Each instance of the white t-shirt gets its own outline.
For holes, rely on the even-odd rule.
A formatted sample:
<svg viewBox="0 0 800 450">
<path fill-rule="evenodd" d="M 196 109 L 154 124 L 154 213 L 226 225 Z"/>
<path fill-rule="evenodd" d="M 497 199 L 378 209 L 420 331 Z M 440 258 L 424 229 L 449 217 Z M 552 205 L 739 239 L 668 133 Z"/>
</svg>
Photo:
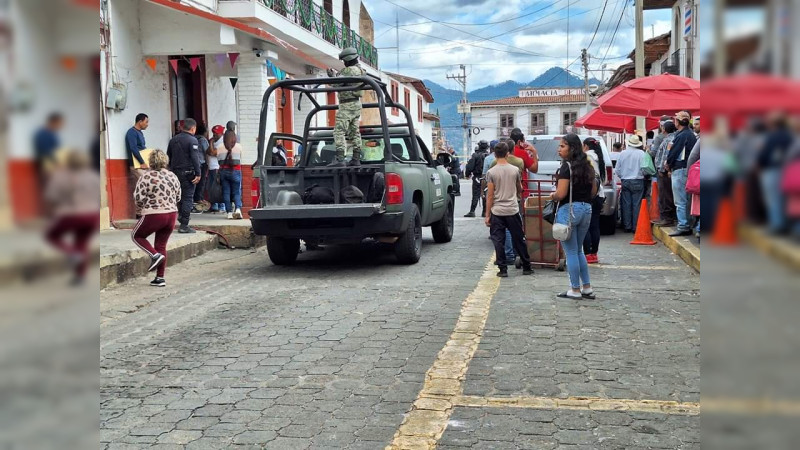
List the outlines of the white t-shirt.
<svg viewBox="0 0 800 450">
<path fill-rule="evenodd" d="M 209 170 L 219 170 L 219 161 L 216 156 L 206 155 L 206 158 Z M 218 151 L 222 146 L 224 149 L 224 145 L 222 142 L 222 138 L 221 138 L 214 143 L 210 144 L 215 146 Z"/>
</svg>

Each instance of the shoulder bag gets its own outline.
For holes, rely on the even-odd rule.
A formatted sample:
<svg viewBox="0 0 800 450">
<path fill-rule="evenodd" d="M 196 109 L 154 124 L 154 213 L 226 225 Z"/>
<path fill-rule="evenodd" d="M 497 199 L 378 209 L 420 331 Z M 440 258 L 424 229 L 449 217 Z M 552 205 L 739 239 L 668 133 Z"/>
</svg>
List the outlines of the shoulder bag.
<svg viewBox="0 0 800 450">
<path fill-rule="evenodd" d="M 572 220 L 574 215 L 572 197 L 573 190 L 571 165 L 567 162 L 567 165 L 569 169 L 569 181 L 570 187 L 569 191 L 570 201 L 570 209 L 566 224 L 554 223 L 552 227 L 552 232 L 554 239 L 561 241 L 565 241 L 570 238 L 572 230 Z M 557 204 L 555 209 L 558 211 L 559 205 Z"/>
</svg>

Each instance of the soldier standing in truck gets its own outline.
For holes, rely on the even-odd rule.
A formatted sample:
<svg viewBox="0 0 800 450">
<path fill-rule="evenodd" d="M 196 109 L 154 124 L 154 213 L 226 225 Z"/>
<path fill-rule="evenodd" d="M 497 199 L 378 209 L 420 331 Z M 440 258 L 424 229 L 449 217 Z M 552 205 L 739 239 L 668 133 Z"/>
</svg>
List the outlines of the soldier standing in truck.
<svg viewBox="0 0 800 450">
<path fill-rule="evenodd" d="M 343 167 L 348 140 L 351 144 L 354 152 L 348 166 L 360 166 L 361 156 L 361 138 L 359 128 L 362 108 L 361 104 L 362 90 L 350 91 L 339 92 L 339 107 L 336 118 L 333 134 L 336 151 L 335 159 L 327 166 L 332 167 Z M 349 47 L 340 52 L 339 58 L 345 63 L 345 68 L 337 74 L 330 68 L 328 72 L 328 76 L 351 77 L 360 77 L 365 75 L 364 70 L 358 66 L 358 53 L 355 48 Z"/>
</svg>

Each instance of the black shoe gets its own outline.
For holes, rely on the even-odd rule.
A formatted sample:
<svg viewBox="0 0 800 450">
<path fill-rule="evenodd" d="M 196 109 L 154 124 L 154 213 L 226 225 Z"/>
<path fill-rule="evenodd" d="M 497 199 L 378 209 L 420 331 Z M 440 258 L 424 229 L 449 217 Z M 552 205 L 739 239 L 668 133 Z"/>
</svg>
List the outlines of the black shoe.
<svg viewBox="0 0 800 450">
<path fill-rule="evenodd" d="M 669 234 L 669 236 L 672 237 L 688 236 L 692 235 L 692 231 L 690 230 L 677 230 Z"/>
<path fill-rule="evenodd" d="M 181 226 L 178 231 L 180 233 L 185 234 L 189 234 L 196 233 L 196 230 L 188 226 Z"/>
<path fill-rule="evenodd" d="M 165 287 L 166 285 L 165 279 L 160 277 L 155 277 L 150 283 L 151 286 L 158 287 Z"/>
<path fill-rule="evenodd" d="M 474 211 L 471 211 L 464 215 L 464 217 L 466 217 L 472 218 L 476 217 Z"/>
<path fill-rule="evenodd" d="M 530 267 L 526 268 L 523 268 L 523 270 L 522 274 L 525 275 L 532 275 L 534 272 L 534 270 Z"/>
<path fill-rule="evenodd" d="M 361 165 L 361 163 L 359 159 L 351 159 L 347 165 L 347 166 L 352 167 L 360 167 Z"/>
<path fill-rule="evenodd" d="M 151 264 L 149 268 L 148 267 L 148 272 L 155 270 L 162 262 L 165 258 L 164 254 L 156 253 L 155 255 L 151 256 Z"/>
<path fill-rule="evenodd" d="M 496 277 L 506 278 L 508 277 L 508 273 L 507 270 L 500 270 L 496 275 L 498 276 Z"/>
</svg>

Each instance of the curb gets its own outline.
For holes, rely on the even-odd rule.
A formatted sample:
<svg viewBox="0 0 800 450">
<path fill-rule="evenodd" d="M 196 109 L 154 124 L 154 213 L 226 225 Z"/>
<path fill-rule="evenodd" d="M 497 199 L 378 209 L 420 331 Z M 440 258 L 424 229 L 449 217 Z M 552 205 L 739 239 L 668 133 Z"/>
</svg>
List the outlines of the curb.
<svg viewBox="0 0 800 450">
<path fill-rule="evenodd" d="M 768 256 L 776 259 L 788 265 L 796 271 L 800 271 L 800 248 L 794 243 L 785 238 L 775 237 L 768 234 L 761 228 L 750 225 L 741 225 L 739 228 L 739 236 L 746 242 Z"/>
<path fill-rule="evenodd" d="M 134 278 L 146 275 L 150 264 L 150 258 L 139 249 L 135 249 L 123 251 L 113 254 L 100 256 L 100 289 Z M 168 267 L 180 263 L 218 247 L 218 239 L 216 235 L 198 233 L 196 236 L 169 242 L 167 249 Z"/>
<path fill-rule="evenodd" d="M 9 255 L 0 262 L 0 286 L 6 286 L 20 282 L 28 283 L 44 278 L 67 273 L 71 271 L 69 262 L 65 256 L 53 250 L 43 249 L 29 253 Z M 100 253 L 99 248 L 95 242 L 95 247 L 91 250 L 89 258 L 94 261 L 98 260 Z M 92 263 L 89 270 L 96 266 Z"/>
<path fill-rule="evenodd" d="M 662 227 L 655 225 L 653 227 L 653 236 L 660 241 L 675 254 L 681 258 L 684 262 L 700 274 L 700 248 L 692 241 L 693 237 L 672 237 L 668 235 L 675 229 L 668 227 Z"/>
</svg>

